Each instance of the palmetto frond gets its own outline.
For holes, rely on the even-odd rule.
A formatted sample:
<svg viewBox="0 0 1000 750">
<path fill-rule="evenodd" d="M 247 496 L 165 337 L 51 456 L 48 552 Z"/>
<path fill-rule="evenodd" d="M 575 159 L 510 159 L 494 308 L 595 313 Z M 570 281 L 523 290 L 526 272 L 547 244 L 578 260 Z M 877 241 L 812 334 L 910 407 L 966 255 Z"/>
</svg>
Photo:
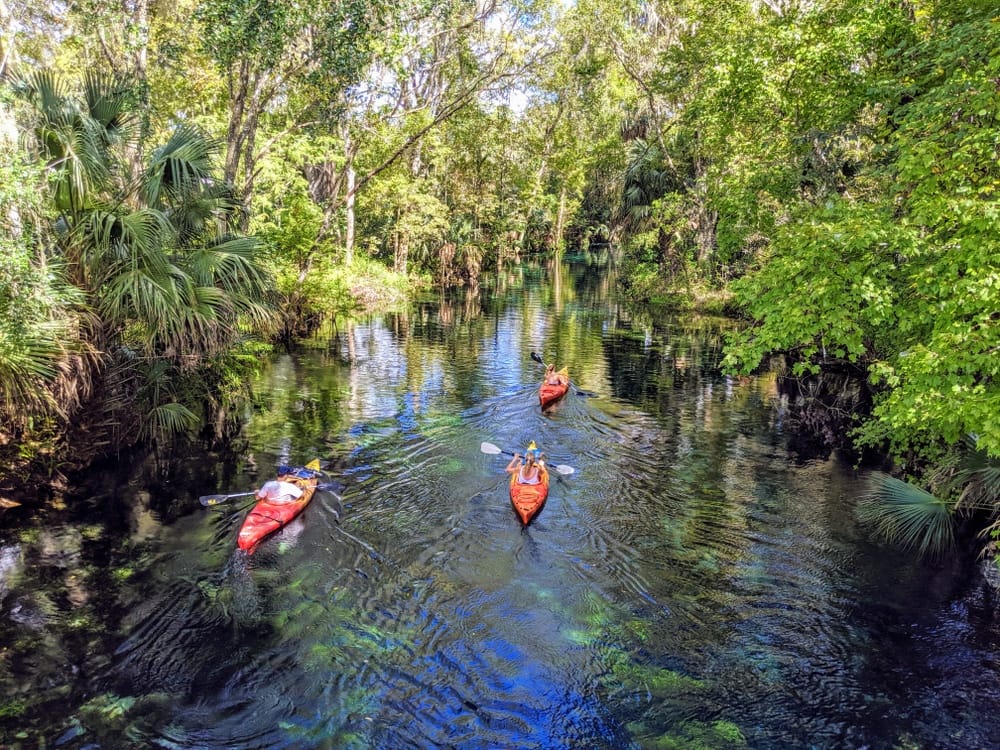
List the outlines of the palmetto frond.
<svg viewBox="0 0 1000 750">
<path fill-rule="evenodd" d="M 257 261 L 261 250 L 261 243 L 254 238 L 238 236 L 225 239 L 191 251 L 187 257 L 187 264 L 193 278 L 200 284 L 217 286 L 232 293 L 239 293 L 259 297 L 268 287 L 270 280 L 263 269 Z"/>
<path fill-rule="evenodd" d="M 258 260 L 261 250 L 261 243 L 253 237 L 231 236 L 205 247 L 194 250 L 187 257 L 186 267 L 197 284 L 216 287 L 226 292 L 234 311 L 250 325 L 261 330 L 270 330 L 275 323 L 274 310 L 267 300 L 267 292 L 271 287 L 272 281 Z"/>
<path fill-rule="evenodd" d="M 180 434 L 195 429 L 200 422 L 200 418 L 184 405 L 176 402 L 167 402 L 155 406 L 146 413 L 140 423 L 140 438 L 146 439 L 153 438 L 162 438 Z"/>
<path fill-rule="evenodd" d="M 50 123 L 55 127 L 70 124 L 74 115 L 74 110 L 68 96 L 68 88 L 64 80 L 50 70 L 42 69 L 32 71 L 16 84 L 15 89 L 19 91 L 21 95 L 33 101 L 43 122 Z"/>
<path fill-rule="evenodd" d="M 953 477 L 953 482 L 962 488 L 957 506 L 991 511 L 994 515 L 1000 513 L 1000 458 L 991 456 L 984 451 L 978 448 L 978 438 L 974 435 L 968 435 L 964 442 L 964 448 Z"/>
<path fill-rule="evenodd" d="M 83 92 L 87 115 L 99 126 L 102 137 L 103 145 L 110 145 L 127 139 L 134 131 L 136 119 L 131 109 L 131 89 L 123 79 L 92 70 L 88 70 L 84 77 Z"/>
<path fill-rule="evenodd" d="M 167 206 L 182 203 L 192 195 L 200 195 L 205 187 L 213 182 L 213 160 L 219 149 L 218 144 L 194 126 L 183 124 L 175 129 L 166 143 L 155 151 L 146 173 L 142 192 L 147 204 L 151 206 Z"/>
<path fill-rule="evenodd" d="M 79 258 L 88 266 L 88 276 L 93 286 L 98 287 L 118 274 L 142 267 L 150 273 L 165 273 L 169 264 L 161 249 L 171 236 L 170 227 L 160 212 L 144 208 L 127 213 L 121 214 L 96 206 L 78 224 L 75 235 L 80 247 Z"/>
<path fill-rule="evenodd" d="M 862 496 L 857 509 L 859 519 L 864 523 L 872 525 L 877 533 L 888 541 L 916 551 L 922 555 L 941 555 L 952 549 L 955 545 L 953 518 L 948 503 L 916 486 L 880 472 L 869 475 L 869 486 L 867 492 Z"/>
<path fill-rule="evenodd" d="M 60 342 L 66 339 L 65 326 L 61 323 L 46 321 L 20 327 L 0 326 L 0 411 L 11 421 L 18 422 L 20 416 L 33 412 L 44 412 L 55 406 L 46 384 L 51 382 L 57 374 L 59 361 L 66 353 Z"/>
</svg>

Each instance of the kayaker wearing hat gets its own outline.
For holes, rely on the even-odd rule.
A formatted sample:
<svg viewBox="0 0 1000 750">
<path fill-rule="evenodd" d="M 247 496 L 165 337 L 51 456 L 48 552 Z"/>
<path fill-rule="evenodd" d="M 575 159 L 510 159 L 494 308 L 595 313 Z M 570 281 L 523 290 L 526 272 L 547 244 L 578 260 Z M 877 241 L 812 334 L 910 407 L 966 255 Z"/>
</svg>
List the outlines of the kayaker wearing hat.
<svg viewBox="0 0 1000 750">
<path fill-rule="evenodd" d="M 519 453 L 515 453 L 509 464 L 507 465 L 506 470 L 509 473 L 517 472 L 517 482 L 520 484 L 539 484 L 541 480 L 539 463 L 541 454 L 534 441 L 531 441 L 525 454 L 523 462 Z"/>
</svg>

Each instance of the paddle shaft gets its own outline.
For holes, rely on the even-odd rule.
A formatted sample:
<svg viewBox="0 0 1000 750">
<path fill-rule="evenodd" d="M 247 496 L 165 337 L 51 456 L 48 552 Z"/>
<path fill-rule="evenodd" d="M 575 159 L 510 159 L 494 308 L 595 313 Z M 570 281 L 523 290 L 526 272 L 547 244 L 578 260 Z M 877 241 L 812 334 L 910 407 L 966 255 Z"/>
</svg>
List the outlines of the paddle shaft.
<svg viewBox="0 0 1000 750">
<path fill-rule="evenodd" d="M 249 496 L 256 494 L 257 490 L 249 491 L 224 495 L 211 495 L 199 497 L 199 501 L 203 506 L 207 507 L 224 502 L 232 498 Z M 316 490 L 332 490 L 333 484 L 321 484 L 316 485 Z M 342 499 L 339 495 L 333 493 L 338 499 Z"/>
</svg>

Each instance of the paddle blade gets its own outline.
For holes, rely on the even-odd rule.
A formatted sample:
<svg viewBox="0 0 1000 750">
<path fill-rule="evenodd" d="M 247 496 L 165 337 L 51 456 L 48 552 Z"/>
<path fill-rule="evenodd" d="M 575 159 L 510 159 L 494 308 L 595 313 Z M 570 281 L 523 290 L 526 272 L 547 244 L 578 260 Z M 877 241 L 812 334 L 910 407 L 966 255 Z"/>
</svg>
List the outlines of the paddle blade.
<svg viewBox="0 0 1000 750">
<path fill-rule="evenodd" d="M 540 364 L 544 364 L 544 362 L 540 355 L 539 355 L 533 350 L 530 354 L 531 359 Z"/>
<path fill-rule="evenodd" d="M 552 467 L 558 474 L 564 475 L 570 475 L 575 473 L 575 468 L 567 465 L 556 465 Z"/>
<path fill-rule="evenodd" d="M 500 448 L 493 444 L 488 442 L 481 442 L 481 451 L 486 454 L 494 455 L 498 455 L 503 452 Z"/>
<path fill-rule="evenodd" d="M 203 506 L 207 507 L 221 503 L 235 497 L 243 497 L 256 494 L 256 491 L 249 491 L 240 493 L 211 495 L 199 497 L 199 501 Z"/>
</svg>

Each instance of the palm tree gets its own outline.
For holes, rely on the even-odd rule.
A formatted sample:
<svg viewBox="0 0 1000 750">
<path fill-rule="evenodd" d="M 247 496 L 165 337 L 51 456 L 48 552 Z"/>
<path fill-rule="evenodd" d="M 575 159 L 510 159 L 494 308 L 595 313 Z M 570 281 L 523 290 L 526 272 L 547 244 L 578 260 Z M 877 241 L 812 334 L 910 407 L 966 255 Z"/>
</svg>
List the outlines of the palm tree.
<svg viewBox="0 0 1000 750">
<path fill-rule="evenodd" d="M 688 223 L 681 210 L 679 202 L 669 207 L 662 202 L 671 193 L 679 194 L 684 192 L 685 188 L 669 155 L 662 150 L 659 144 L 636 137 L 630 145 L 629 160 L 625 170 L 622 195 L 619 211 L 620 220 L 625 230 L 633 234 L 656 228 L 656 260 L 661 273 L 673 283 L 683 271 L 683 251 L 676 227 Z M 658 202 L 662 205 L 658 216 L 656 209 Z"/>
<path fill-rule="evenodd" d="M 142 395 L 141 413 L 135 437 L 175 432 L 191 427 L 198 421 L 176 385 L 210 359 L 226 353 L 246 331 L 267 329 L 273 316 L 266 302 L 271 282 L 258 261 L 259 245 L 255 239 L 230 233 L 238 203 L 230 190 L 216 178 L 217 143 L 189 124 L 180 124 L 144 164 L 134 159 L 138 130 L 129 86 L 122 80 L 89 72 L 78 98 L 56 77 L 42 70 L 21 81 L 20 91 L 34 106 L 37 155 L 50 170 L 57 240 L 50 253 L 64 263 L 68 280 L 83 292 L 86 304 L 95 314 L 96 323 L 82 333 L 93 345 L 105 353 L 106 394 L 115 394 L 121 404 Z"/>
</svg>

